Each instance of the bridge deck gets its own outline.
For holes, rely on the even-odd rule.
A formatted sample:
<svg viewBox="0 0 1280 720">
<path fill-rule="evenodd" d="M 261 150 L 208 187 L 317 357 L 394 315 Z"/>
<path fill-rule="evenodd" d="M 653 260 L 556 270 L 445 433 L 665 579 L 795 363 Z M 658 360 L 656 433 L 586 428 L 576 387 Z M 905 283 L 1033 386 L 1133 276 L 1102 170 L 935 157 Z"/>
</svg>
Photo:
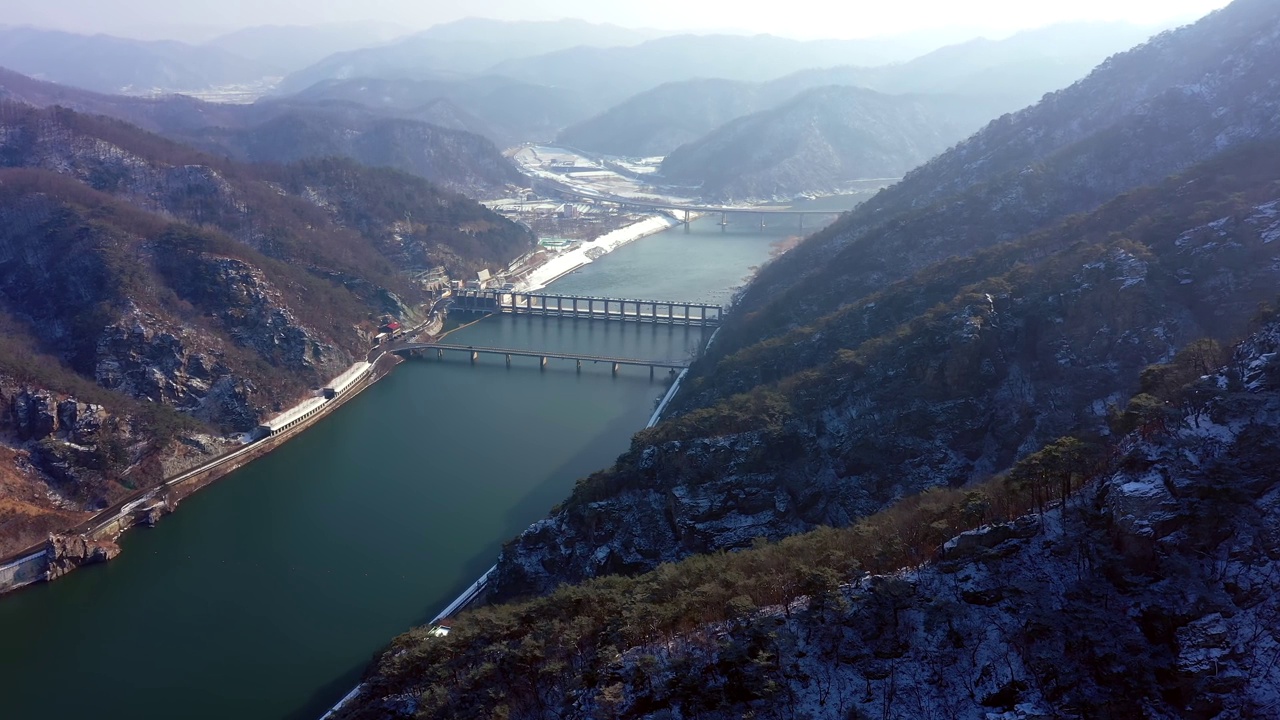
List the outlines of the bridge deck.
<svg viewBox="0 0 1280 720">
<path fill-rule="evenodd" d="M 452 298 L 452 303 L 457 310 L 523 315 L 699 326 L 717 326 L 722 322 L 723 307 L 707 303 L 584 296 L 486 290 L 458 290 Z"/>
<path fill-rule="evenodd" d="M 655 360 L 533 350 L 461 345 L 444 343 L 421 343 L 405 345 L 394 350 L 397 353 L 434 350 L 441 351 L 457 351 L 482 354 L 582 361 L 634 366 L 682 369 L 689 367 L 688 361 Z"/>
</svg>

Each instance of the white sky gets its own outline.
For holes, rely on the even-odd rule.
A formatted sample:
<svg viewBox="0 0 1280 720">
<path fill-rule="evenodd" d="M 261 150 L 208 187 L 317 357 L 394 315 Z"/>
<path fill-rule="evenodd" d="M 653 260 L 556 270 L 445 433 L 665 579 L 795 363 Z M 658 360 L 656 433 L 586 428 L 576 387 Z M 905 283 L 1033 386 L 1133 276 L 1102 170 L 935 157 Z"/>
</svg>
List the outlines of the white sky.
<svg viewBox="0 0 1280 720">
<path fill-rule="evenodd" d="M 374 21 L 402 26 L 406 32 L 468 16 L 536 20 L 573 17 L 628 26 L 667 29 L 759 32 L 802 38 L 853 38 L 955 28 L 994 35 L 1069 20 L 1125 20 L 1146 25 L 1193 19 L 1227 4 L 1229 0 L 790 0 L 781 3 L 776 0 L 0 0 L 0 23 L 37 25 L 77 31 L 144 36 L 195 36 L 203 29 L 230 29 L 253 25 Z"/>
</svg>

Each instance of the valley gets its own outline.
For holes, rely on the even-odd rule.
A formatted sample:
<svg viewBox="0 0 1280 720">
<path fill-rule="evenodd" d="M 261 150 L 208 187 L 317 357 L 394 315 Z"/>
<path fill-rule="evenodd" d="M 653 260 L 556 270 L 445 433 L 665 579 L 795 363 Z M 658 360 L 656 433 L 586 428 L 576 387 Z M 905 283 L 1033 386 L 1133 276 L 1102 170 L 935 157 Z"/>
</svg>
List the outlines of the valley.
<svg viewBox="0 0 1280 720">
<path fill-rule="evenodd" d="M 1187 19 L 1070 22 L 1016 23 L 992 40 L 959 28 L 864 38 L 828 22 L 832 39 L 630 28 L 600 20 L 452 19 L 418 29 L 377 24 L 243 27 L 172 40 L 23 26 L 1 27 L 0 114 L 0 557 L 4 717 L 592 720 L 1133 717 L 1219 720 L 1270 715 L 1280 691 L 1274 561 L 1280 541 L 1275 462 L 1280 455 L 1280 254 L 1280 10 L 1272 0 L 1222 0 Z"/>
</svg>

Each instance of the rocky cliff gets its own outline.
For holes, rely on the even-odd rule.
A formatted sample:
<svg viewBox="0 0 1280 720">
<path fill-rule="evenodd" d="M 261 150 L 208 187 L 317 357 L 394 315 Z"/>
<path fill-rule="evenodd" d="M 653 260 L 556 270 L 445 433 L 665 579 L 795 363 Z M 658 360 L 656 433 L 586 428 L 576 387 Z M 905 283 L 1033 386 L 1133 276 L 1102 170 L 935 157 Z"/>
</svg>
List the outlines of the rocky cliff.
<svg viewBox="0 0 1280 720">
<path fill-rule="evenodd" d="M 362 693 L 340 716 L 350 718 L 501 716 L 516 718 L 926 717 L 979 720 L 1048 717 L 1254 717 L 1269 714 L 1280 686 L 1277 583 L 1276 533 L 1280 530 L 1280 479 L 1270 470 L 1280 458 L 1280 326 L 1275 320 L 1237 347 L 1226 365 L 1200 376 L 1199 360 L 1146 371 L 1143 384 L 1159 405 L 1087 461 L 1072 439 L 1050 445 L 1003 478 L 959 491 L 925 492 L 846 530 L 824 529 L 730 555 L 693 558 L 632 579 L 609 578 L 517 605 L 486 608 L 457 618 L 445 639 L 417 630 L 399 638 L 366 679 Z M 1151 383 L 1173 367 L 1182 375 L 1176 383 Z M 1014 519 L 1019 495 L 1032 511 Z M 949 528 L 974 528 L 948 539 Z M 482 691 L 503 682 L 501 694 Z"/>
<path fill-rule="evenodd" d="M 1063 434 L 1106 435 L 1109 408 L 1130 391 L 1141 367 L 1163 361 L 1202 335 L 1223 338 L 1242 332 L 1258 303 L 1272 299 L 1280 275 L 1273 260 L 1280 178 L 1275 172 L 1280 146 L 1238 152 L 1054 228 L 964 259 L 942 262 L 780 339 L 722 358 L 708 376 L 694 376 L 682 391 L 685 412 L 639 435 L 614 467 L 582 481 L 560 511 L 530 528 L 504 550 L 495 584 L 501 595 L 547 592 L 561 581 L 640 571 L 696 553 L 749 546 L 756 536 L 776 539 L 821 525 L 844 526 L 898 498 L 938 485 L 959 486 L 1007 469 L 1018 457 Z"/>
<path fill-rule="evenodd" d="M 410 275 L 442 264 L 455 275 L 504 264 L 533 244 L 531 234 L 467 199 L 415 177 L 335 159 L 285 166 L 251 166 L 202 154 L 119 122 L 72 113 L 7 104 L 0 106 L 0 381 L 0 438 L 20 467 L 0 489 L 0 555 L 17 550 L 51 529 L 228 449 L 227 435 L 249 431 L 261 420 L 295 403 L 365 354 L 382 316 L 415 319 L 424 296 Z"/>
</svg>

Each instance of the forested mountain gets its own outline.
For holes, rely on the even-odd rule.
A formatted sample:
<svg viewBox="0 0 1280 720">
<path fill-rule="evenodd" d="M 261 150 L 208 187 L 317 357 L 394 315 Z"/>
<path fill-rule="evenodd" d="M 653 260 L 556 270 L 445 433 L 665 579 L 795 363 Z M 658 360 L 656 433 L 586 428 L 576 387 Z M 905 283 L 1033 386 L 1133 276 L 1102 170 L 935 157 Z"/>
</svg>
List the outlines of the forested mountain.
<svg viewBox="0 0 1280 720">
<path fill-rule="evenodd" d="M 679 147 L 664 159 L 660 171 L 665 181 L 695 188 L 700 196 L 715 200 L 788 199 L 802 193 L 834 194 L 846 189 L 852 181 L 899 177 L 976 130 L 992 116 L 991 109 L 967 97 L 887 95 L 860 88 L 837 86 L 812 90 L 779 107 L 732 121 L 702 138 Z"/>
<path fill-rule="evenodd" d="M 185 136 L 192 144 L 248 162 L 287 163 L 305 159 L 335 156 L 351 158 L 369 166 L 394 168 L 477 197 L 494 194 L 509 184 L 521 184 L 522 176 L 489 140 L 465 131 L 448 129 L 410 120 L 391 118 L 346 120 L 303 109 L 280 115 L 259 125 L 231 130 L 207 130 Z"/>
<path fill-rule="evenodd" d="M 701 78 L 716 78 L 740 81 L 761 82 L 804 69 L 850 64 L 862 66 L 877 65 L 902 59 L 895 54 L 892 41 L 866 40 L 828 41 L 799 41 L 767 35 L 747 36 L 725 35 L 680 35 L 660 38 L 628 47 L 575 47 L 537 56 L 507 60 L 492 67 L 489 72 L 520 80 L 576 90 L 601 103 L 602 109 L 664 83 Z"/>
<path fill-rule="evenodd" d="M 217 48 L 256 62 L 279 76 L 300 70 L 334 54 L 384 44 L 403 34 L 394 25 L 374 23 L 340 23 L 342 24 L 278 26 L 274 25 L 249 27 L 222 35 L 202 44 L 208 47 Z"/>
<path fill-rule="evenodd" d="M 1222 349 L 1205 345 L 1144 376 L 1144 404 L 1156 407 L 1126 423 L 1133 431 L 1100 447 L 1066 437 L 1019 463 L 1008 476 L 963 489 L 927 491 L 844 529 L 826 528 L 730 554 L 697 556 L 633 578 L 602 578 L 580 586 L 565 586 L 535 600 L 481 609 L 455 621 L 447 638 L 416 630 L 397 639 L 339 718 L 499 716 L 513 718 L 862 718 L 1195 717 L 1259 717 L 1269 714 L 1280 677 L 1272 631 L 1280 617 L 1274 536 L 1280 524 L 1280 479 L 1270 470 L 1280 458 L 1280 325 L 1273 321 L 1239 346 L 1222 368 Z"/>
<path fill-rule="evenodd" d="M 524 82 L 494 75 L 460 79 L 440 80 L 386 79 L 363 78 L 323 81 L 293 96 L 291 100 L 309 102 L 340 101 L 360 104 L 385 114 L 432 122 L 429 110 L 443 100 L 478 121 L 469 127 L 459 127 L 490 138 L 501 147 L 511 147 L 523 142 L 552 140 L 560 129 L 591 114 L 597 107 L 595 101 L 571 90 Z"/>
<path fill-rule="evenodd" d="M 304 158 L 347 157 L 368 165 L 393 167 L 470 195 L 491 195 L 520 180 L 518 173 L 489 140 L 458 127 L 448 128 L 422 121 L 436 120 L 457 125 L 471 124 L 465 112 L 443 106 L 418 108 L 406 118 L 391 117 L 352 102 L 268 100 L 249 105 L 212 104 L 180 95 L 155 98 L 138 98 L 100 94 L 36 80 L 0 69 L 0 97 L 40 107 L 58 106 L 117 118 L 204 150 L 250 162 L 290 162 Z"/>
<path fill-rule="evenodd" d="M 639 94 L 597 116 L 564 130 L 559 141 L 591 151 L 626 156 L 666 155 L 684 143 L 696 140 L 734 119 L 776 107 L 813 88 L 834 85 L 863 87 L 891 94 L 921 93 L 962 96 L 988 112 L 987 120 L 1032 104 L 1046 93 L 1070 85 L 1111 54 L 1128 49 L 1149 37 L 1148 30 L 1128 24 L 1063 24 L 1020 33 L 999 41 L 978 39 L 936 50 L 905 62 L 875 67 L 847 66 L 806 69 L 763 83 L 717 80 L 692 80 L 668 83 Z"/>
<path fill-rule="evenodd" d="M 216 433 L 243 432 L 364 356 L 382 314 L 411 318 L 422 295 L 407 273 L 443 264 L 457 275 L 505 263 L 533 245 L 530 234 L 471 201 L 409 175 L 334 159 L 268 167 L 245 165 L 196 151 L 117 121 L 56 109 L 40 110 L 7 102 L 0 105 L 0 425 L 9 455 L 0 481 L 0 555 L 13 551 L 139 487 L 153 485 L 173 469 L 197 462 L 223 447 Z"/>
<path fill-rule="evenodd" d="M 557 142 L 587 151 L 626 157 L 664 156 L 681 145 L 694 141 L 730 121 L 760 110 L 763 104 L 760 86 L 755 83 L 718 79 L 695 79 L 664 84 L 634 96 L 600 114 L 566 128 L 558 135 Z"/>
<path fill-rule="evenodd" d="M 149 93 L 157 91 L 199 90 L 217 86 L 258 81 L 269 73 L 269 68 L 218 47 L 195 46 L 173 41 L 144 41 L 101 35 L 87 36 L 64 32 L 23 27 L 0 27 L 0 65 L 28 75 L 81 88 L 109 93 Z"/>
<path fill-rule="evenodd" d="M 475 18 L 443 24 L 385 45 L 337 53 L 286 77 L 277 89 L 280 94 L 297 93 L 321 81 L 368 78 L 375 79 L 440 79 L 465 74 L 482 74 L 496 64 L 509 59 L 533 56 L 579 46 L 609 47 L 631 45 L 657 37 L 661 33 L 567 19 L 543 22 L 508 22 Z"/>
<path fill-rule="evenodd" d="M 1086 79 L 976 134 L 766 267 L 740 299 L 714 343 L 691 370 L 668 418 L 638 435 L 613 467 L 581 480 L 568 500 L 505 547 L 490 586 L 491 600 L 545 596 L 458 617 L 445 641 L 415 630 L 383 656 L 346 717 L 685 717 L 916 716 L 1245 717 L 1268 713 L 1274 686 L 1271 591 L 1277 412 L 1274 323 L 1243 345 L 1229 364 L 1220 344 L 1249 334 L 1280 282 L 1280 95 L 1271 70 L 1280 64 L 1280 7 L 1268 0 L 1240 0 L 1200 21 L 1109 60 Z M 949 542 L 956 532 L 1026 516 Z M 920 568 L 941 547 L 941 565 Z"/>
<path fill-rule="evenodd" d="M 762 269 L 675 401 L 680 414 L 643 436 L 619 467 L 584 485 L 582 497 L 594 497 L 592 520 L 564 511 L 553 519 L 548 536 L 531 531 L 509 555 L 510 576 L 538 587 L 547 578 L 581 577 L 744 542 L 755 534 L 780 535 L 818 524 L 847 522 L 908 487 L 950 482 L 1000 470 L 1021 453 L 1088 420 L 1137 370 L 1198 336 L 1237 331 L 1248 317 L 1208 315 L 1214 302 L 1249 308 L 1260 296 L 1219 296 L 1216 291 L 1269 293 L 1265 213 L 1268 174 L 1275 165 L 1274 146 L 1260 146 L 1167 186 L 1148 211 L 1106 220 L 1095 233 L 1063 220 L 1244 143 L 1280 138 L 1280 97 L 1269 72 L 1280 58 L 1280 8 L 1263 0 L 1239 0 L 1198 23 L 1109 60 L 1085 80 L 1020 113 L 1002 118 Z M 1100 253 L 1057 281 L 1058 293 L 1119 287 L 1090 280 L 1089 263 L 1118 281 L 1160 273 L 1128 288 L 1144 294 L 1168 286 L 1196 291 L 1180 305 L 1166 296 L 1105 306 L 1135 313 L 1154 306 L 1160 317 L 1135 316 L 1125 330 L 1107 310 L 1085 316 L 1088 330 L 1075 337 L 1063 314 L 1080 305 L 1049 291 L 1044 322 L 1013 312 L 1024 292 L 1008 290 L 1013 266 L 1077 244 L 1079 237 L 1099 237 Z M 1225 259 L 1203 260 L 1171 243 L 1185 231 L 1237 212 L 1256 220 L 1240 224 L 1240 247 L 1214 246 L 1213 252 L 1252 252 L 1249 282 Z M 1261 176 L 1248 200 L 1236 199 L 1201 217 L 1194 203 L 1215 199 L 1213 182 L 1247 193 L 1232 183 L 1250 169 Z M 649 502 L 675 494 L 688 496 L 689 523 L 710 522 L 701 533 L 676 532 L 683 520 L 649 515 Z M 1057 371 L 1078 366 L 1103 372 L 1086 383 L 1061 383 Z M 948 388 L 937 400 L 907 402 L 931 378 Z M 597 493 L 616 472 L 640 490 Z M 726 513 L 725 537 L 717 539 L 715 519 Z M 708 492 L 696 489 L 712 478 L 727 479 Z M 737 497 L 764 500 L 735 510 Z M 1158 267 L 1147 259 L 1164 247 Z"/>
</svg>

